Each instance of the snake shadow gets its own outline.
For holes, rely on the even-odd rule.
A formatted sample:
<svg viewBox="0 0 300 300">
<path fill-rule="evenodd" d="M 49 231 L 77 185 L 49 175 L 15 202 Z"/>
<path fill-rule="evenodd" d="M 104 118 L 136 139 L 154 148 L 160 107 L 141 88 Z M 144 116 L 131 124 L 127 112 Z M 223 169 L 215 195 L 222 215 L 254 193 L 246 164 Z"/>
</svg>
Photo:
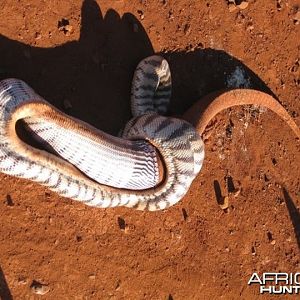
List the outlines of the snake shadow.
<svg viewBox="0 0 300 300">
<path fill-rule="evenodd" d="M 290 218 L 294 228 L 295 235 L 297 242 L 299 250 L 300 248 L 300 213 L 292 199 L 289 194 L 285 188 L 283 188 L 283 194 L 285 201 L 289 214 Z"/>
<path fill-rule="evenodd" d="M 155 54 L 150 40 L 142 25 L 133 14 L 127 13 L 121 16 L 111 8 L 104 16 L 95 0 L 83 0 L 81 16 L 81 30 L 79 39 L 51 48 L 34 47 L 9 38 L 0 34 L 0 79 L 11 77 L 19 78 L 25 81 L 47 100 L 60 109 L 68 109 L 68 113 L 85 121 L 111 134 L 116 134 L 130 118 L 130 87 L 134 70 L 139 61 L 147 56 Z M 274 95 L 264 82 L 252 71 L 240 61 L 222 50 L 206 49 L 201 48 L 193 51 L 182 51 L 159 53 L 169 60 L 173 81 L 173 93 L 171 102 L 170 113 L 177 115 L 181 114 L 200 98 L 212 91 L 226 88 L 227 77 L 238 68 L 242 69 L 252 88 L 261 90 Z M 60 27 L 72 21 L 65 19 L 57 20 L 57 34 L 66 34 Z M 69 104 L 64 108 L 64 102 Z"/>
<path fill-rule="evenodd" d="M 12 300 L 13 298 L 9 288 L 6 280 L 2 269 L 0 265 L 0 299 L 3 300 Z"/>
</svg>

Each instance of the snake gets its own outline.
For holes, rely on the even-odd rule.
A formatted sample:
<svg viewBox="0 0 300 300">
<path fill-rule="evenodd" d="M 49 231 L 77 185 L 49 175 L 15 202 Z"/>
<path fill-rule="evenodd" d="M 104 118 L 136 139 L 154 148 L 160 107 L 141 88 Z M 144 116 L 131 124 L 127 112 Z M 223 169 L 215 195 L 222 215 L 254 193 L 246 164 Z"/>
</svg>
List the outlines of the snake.
<svg viewBox="0 0 300 300">
<path fill-rule="evenodd" d="M 285 121 L 300 139 L 300 129 L 293 119 L 281 104 L 271 96 L 265 93 L 249 89 L 237 89 L 215 92 L 201 99 L 184 115 L 185 119 L 167 116 L 171 95 L 171 72 L 167 60 L 155 54 L 142 60 L 136 68 L 133 77 L 131 91 L 131 103 L 132 119 L 128 121 L 121 136 L 112 136 L 80 120 L 66 114 L 49 103 L 22 80 L 11 78 L 0 81 L 0 172 L 39 183 L 62 196 L 76 200 L 90 206 L 103 208 L 123 206 L 141 210 L 155 211 L 165 209 L 175 204 L 185 196 L 195 178 L 201 170 L 205 158 L 204 143 L 202 137 L 207 126 L 218 113 L 230 107 L 238 105 L 255 104 L 270 109 Z M 18 132 L 17 128 L 20 124 L 40 146 L 38 147 L 26 142 Z M 209 100 L 210 104 L 204 110 L 202 107 L 204 102 Z"/>
</svg>

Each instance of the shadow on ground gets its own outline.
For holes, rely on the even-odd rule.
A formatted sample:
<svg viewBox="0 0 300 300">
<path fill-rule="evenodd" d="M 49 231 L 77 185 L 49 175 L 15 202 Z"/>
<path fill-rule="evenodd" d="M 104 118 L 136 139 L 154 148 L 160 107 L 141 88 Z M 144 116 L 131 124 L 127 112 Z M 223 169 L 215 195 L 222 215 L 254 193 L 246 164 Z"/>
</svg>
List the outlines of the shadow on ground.
<svg viewBox="0 0 300 300">
<path fill-rule="evenodd" d="M 143 27 L 133 15 L 128 13 L 120 17 L 115 10 L 109 10 L 104 17 L 98 5 L 94 0 L 84 0 L 82 8 L 82 20 L 80 37 L 78 41 L 74 41 L 52 48 L 44 48 L 32 47 L 0 35 L 0 55 L 2 59 L 0 65 L 0 79 L 11 77 L 16 77 L 24 80 L 40 94 L 50 102 L 62 110 L 65 99 L 73 105 L 68 113 L 112 134 L 116 134 L 130 117 L 130 88 L 134 69 L 140 60 L 154 53 L 151 43 Z M 246 76 L 250 81 L 252 87 L 273 94 L 270 90 L 256 74 L 235 58 L 223 51 L 211 49 L 195 49 L 189 52 L 183 51 L 164 53 L 159 53 L 167 58 L 170 64 L 173 80 L 173 94 L 171 108 L 171 114 L 181 114 L 197 100 L 212 91 L 226 88 L 227 77 L 238 67 L 244 70 Z"/>
<path fill-rule="evenodd" d="M 13 299 L 11 294 L 2 269 L 0 265 L 0 299 L 3 300 L 11 300 Z"/>
<path fill-rule="evenodd" d="M 293 225 L 296 238 L 299 249 L 300 249 L 300 214 L 292 199 L 286 189 L 284 187 L 283 192 L 283 193 L 285 201 L 289 214 L 291 221 Z"/>
</svg>

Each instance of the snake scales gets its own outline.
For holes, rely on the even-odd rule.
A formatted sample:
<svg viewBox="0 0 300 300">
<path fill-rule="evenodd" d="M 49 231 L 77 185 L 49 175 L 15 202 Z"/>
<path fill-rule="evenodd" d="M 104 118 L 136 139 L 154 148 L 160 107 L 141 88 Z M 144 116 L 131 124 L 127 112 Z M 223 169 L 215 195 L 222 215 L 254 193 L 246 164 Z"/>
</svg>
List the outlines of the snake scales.
<svg viewBox="0 0 300 300">
<path fill-rule="evenodd" d="M 284 108 L 270 96 L 254 90 L 236 90 L 207 95 L 213 100 L 206 110 L 202 111 L 198 103 L 186 114 L 187 118 L 194 119 L 196 128 L 186 121 L 160 115 L 166 113 L 171 93 L 171 75 L 167 61 L 159 56 L 152 56 L 141 61 L 135 72 L 132 85 L 131 106 L 133 117 L 127 124 L 121 138 L 111 136 L 81 121 L 66 115 L 51 105 L 38 95 L 23 81 L 15 79 L 7 79 L 0 82 L 0 171 L 7 174 L 35 181 L 65 197 L 71 198 L 92 206 L 101 207 L 127 206 L 141 210 L 157 210 L 164 209 L 178 202 L 187 192 L 193 180 L 200 171 L 204 158 L 204 146 L 201 136 L 210 120 L 222 110 L 235 105 L 254 104 L 265 106 L 272 110 L 285 120 L 300 139 L 300 130 Z M 37 149 L 20 139 L 16 131 L 16 123 L 21 120 L 34 139 L 40 143 L 45 150 Z"/>
</svg>

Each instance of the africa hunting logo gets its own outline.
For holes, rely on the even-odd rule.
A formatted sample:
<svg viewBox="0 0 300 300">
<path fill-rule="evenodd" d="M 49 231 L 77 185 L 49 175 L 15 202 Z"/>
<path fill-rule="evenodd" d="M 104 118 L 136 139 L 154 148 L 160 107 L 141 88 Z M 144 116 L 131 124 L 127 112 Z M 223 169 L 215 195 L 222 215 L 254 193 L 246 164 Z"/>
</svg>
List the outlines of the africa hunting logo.
<svg viewBox="0 0 300 300">
<path fill-rule="evenodd" d="M 260 289 L 260 294 L 266 293 L 273 294 L 300 294 L 300 273 L 273 273 L 269 272 L 267 273 L 263 273 L 261 277 L 256 273 L 252 274 L 248 282 L 248 285 L 258 284 Z"/>
</svg>

